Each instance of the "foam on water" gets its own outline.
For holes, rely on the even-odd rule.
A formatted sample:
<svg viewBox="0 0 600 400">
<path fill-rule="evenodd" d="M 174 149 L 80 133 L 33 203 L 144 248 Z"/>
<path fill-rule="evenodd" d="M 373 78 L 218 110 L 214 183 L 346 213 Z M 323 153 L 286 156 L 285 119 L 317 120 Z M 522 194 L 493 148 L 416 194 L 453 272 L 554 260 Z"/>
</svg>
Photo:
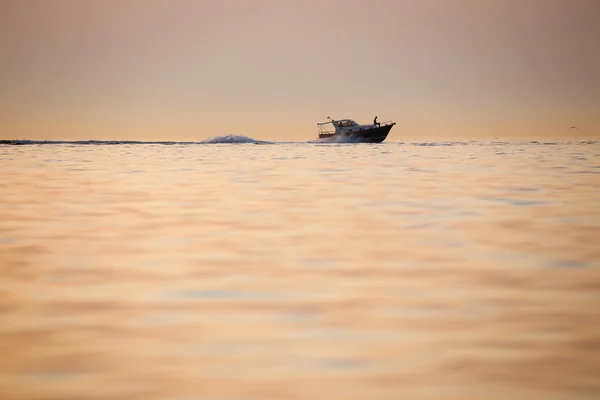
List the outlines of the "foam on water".
<svg viewBox="0 0 600 400">
<path fill-rule="evenodd" d="M 207 140 L 199 141 L 142 141 L 120 140 L 89 140 L 75 141 L 53 140 L 28 140 L 24 139 L 6 140 L 0 140 L 0 144 L 7 145 L 35 145 L 58 144 L 85 145 L 121 145 L 128 144 L 175 145 L 198 144 L 272 144 L 273 142 L 258 140 L 242 135 L 233 135 L 229 135 L 221 136 L 217 136 Z"/>
<path fill-rule="evenodd" d="M 218 136 L 198 143 L 205 144 L 273 144 L 276 142 L 273 142 L 258 140 L 242 135 L 228 135 L 224 136 Z"/>
</svg>

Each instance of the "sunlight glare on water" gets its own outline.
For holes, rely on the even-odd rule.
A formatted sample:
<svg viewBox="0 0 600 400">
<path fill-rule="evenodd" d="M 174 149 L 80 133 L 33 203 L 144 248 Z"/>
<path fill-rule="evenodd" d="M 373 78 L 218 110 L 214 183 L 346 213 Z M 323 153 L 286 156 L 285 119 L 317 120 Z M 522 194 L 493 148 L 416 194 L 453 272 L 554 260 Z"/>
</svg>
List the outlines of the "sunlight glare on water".
<svg viewBox="0 0 600 400">
<path fill-rule="evenodd" d="M 193 143 L 5 143 L 0 146 L 0 344 L 0 398 L 5 399 L 341 399 L 459 398 L 594 399 L 600 394 L 600 274 L 600 142 L 505 142 L 341 144 L 263 142 L 239 139 Z"/>
</svg>

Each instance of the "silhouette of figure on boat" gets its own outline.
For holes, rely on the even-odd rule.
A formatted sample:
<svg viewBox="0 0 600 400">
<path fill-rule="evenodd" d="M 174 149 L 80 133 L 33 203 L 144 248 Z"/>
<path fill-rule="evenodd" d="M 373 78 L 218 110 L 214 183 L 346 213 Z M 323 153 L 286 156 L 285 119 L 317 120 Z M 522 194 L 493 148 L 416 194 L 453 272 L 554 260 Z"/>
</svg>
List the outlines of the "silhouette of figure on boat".
<svg viewBox="0 0 600 400">
<path fill-rule="evenodd" d="M 373 125 L 375 125 L 379 127 L 380 127 L 380 123 L 377 122 L 377 118 L 379 117 L 375 116 L 373 123 Z"/>
</svg>

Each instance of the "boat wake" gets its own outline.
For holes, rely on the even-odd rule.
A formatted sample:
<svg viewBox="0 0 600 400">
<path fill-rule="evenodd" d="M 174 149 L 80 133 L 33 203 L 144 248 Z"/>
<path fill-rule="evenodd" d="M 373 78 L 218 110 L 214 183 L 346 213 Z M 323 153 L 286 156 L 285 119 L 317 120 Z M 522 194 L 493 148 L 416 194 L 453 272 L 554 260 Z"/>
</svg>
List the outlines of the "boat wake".
<svg viewBox="0 0 600 400">
<path fill-rule="evenodd" d="M 120 140 L 80 140 L 76 141 L 56 140 L 28 140 L 24 139 L 4 140 L 0 140 L 0 145 L 139 145 L 183 145 L 206 144 L 273 144 L 278 142 L 257 140 L 243 135 L 227 135 L 223 136 L 218 136 L 202 141 L 142 141 Z"/>
<path fill-rule="evenodd" d="M 258 140 L 247 136 L 229 134 L 231 135 L 217 136 L 206 140 L 198 141 L 142 141 L 120 140 L 80 140 L 76 141 L 56 140 L 30 140 L 24 139 L 4 140 L 0 140 L 0 145 L 192 145 L 225 144 L 256 144 L 260 145 L 267 144 L 279 144 L 302 143 L 316 144 L 327 143 L 358 143 L 360 138 L 346 137 L 335 137 L 303 142 L 285 142 Z"/>
<path fill-rule="evenodd" d="M 258 140 L 242 135 L 228 135 L 224 136 L 219 136 L 203 141 L 197 143 L 204 144 L 272 144 L 276 142 L 262 141 Z"/>
</svg>

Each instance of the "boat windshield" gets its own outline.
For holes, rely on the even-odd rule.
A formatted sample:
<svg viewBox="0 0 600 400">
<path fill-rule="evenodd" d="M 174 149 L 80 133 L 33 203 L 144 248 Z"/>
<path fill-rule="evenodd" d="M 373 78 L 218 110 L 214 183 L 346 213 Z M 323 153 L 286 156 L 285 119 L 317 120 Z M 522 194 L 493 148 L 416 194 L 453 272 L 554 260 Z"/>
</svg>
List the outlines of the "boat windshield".
<svg viewBox="0 0 600 400">
<path fill-rule="evenodd" d="M 356 123 L 354 121 L 350 120 L 340 120 L 342 121 L 337 121 L 337 125 L 340 127 L 347 127 L 356 125 Z"/>
</svg>

